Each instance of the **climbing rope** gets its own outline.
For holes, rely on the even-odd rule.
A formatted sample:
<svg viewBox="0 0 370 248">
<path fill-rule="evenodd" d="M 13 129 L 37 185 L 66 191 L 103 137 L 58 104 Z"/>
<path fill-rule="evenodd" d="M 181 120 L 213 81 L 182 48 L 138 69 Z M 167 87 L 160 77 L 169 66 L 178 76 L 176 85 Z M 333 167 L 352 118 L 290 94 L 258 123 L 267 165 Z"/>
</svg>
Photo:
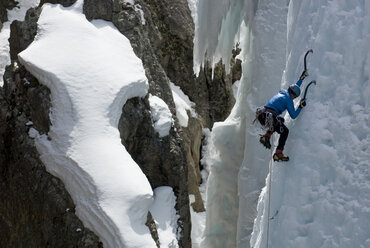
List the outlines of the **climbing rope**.
<svg viewBox="0 0 370 248">
<path fill-rule="evenodd" d="M 268 201 L 268 220 L 267 227 L 266 248 L 270 247 L 269 246 L 269 235 L 270 217 L 270 209 L 271 191 L 272 173 L 272 169 L 273 151 L 273 147 L 271 147 L 271 157 L 269 165 L 269 185 L 268 196 L 269 194 Z M 271 144 L 275 144 L 273 142 L 273 134 L 271 137 Z"/>
</svg>

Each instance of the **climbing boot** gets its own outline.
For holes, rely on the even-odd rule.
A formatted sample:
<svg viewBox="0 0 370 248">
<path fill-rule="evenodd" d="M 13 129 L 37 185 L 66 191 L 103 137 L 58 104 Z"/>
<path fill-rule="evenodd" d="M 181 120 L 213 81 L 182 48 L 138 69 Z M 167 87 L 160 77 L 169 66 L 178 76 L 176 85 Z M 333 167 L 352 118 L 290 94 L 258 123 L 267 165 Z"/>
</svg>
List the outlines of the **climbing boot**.
<svg viewBox="0 0 370 248">
<path fill-rule="evenodd" d="M 260 141 L 260 143 L 266 147 L 267 149 L 271 149 L 270 138 L 271 134 L 270 134 L 266 132 L 265 135 L 261 136 Z"/>
<path fill-rule="evenodd" d="M 274 161 L 289 161 L 289 157 L 283 154 L 283 150 L 277 149 L 276 150 L 273 156 Z"/>
</svg>

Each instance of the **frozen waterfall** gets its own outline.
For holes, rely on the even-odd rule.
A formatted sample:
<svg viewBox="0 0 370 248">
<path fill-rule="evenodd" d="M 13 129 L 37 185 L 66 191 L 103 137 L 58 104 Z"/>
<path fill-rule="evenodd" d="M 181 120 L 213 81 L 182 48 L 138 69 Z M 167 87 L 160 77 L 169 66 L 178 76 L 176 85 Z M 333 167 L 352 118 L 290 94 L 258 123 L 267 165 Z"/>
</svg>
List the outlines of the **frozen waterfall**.
<svg viewBox="0 0 370 248">
<path fill-rule="evenodd" d="M 215 64 L 220 59 L 230 61 L 231 52 L 237 42 L 242 50 L 243 73 L 236 103 L 228 119 L 213 126 L 209 148 L 211 170 L 208 182 L 206 227 L 202 247 L 266 247 L 268 168 L 271 154 L 258 143 L 258 128 L 251 125 L 256 107 L 263 105 L 277 91 L 296 81 L 303 69 L 303 54 L 311 48 L 315 51 L 309 60 L 309 76 L 303 84 L 304 88 L 310 80 L 315 79 L 319 84 L 309 92 L 307 106 L 296 120 L 285 117 L 290 132 L 285 151 L 292 160 L 287 163 L 272 163 L 271 215 L 278 213 L 270 223 L 269 243 L 271 247 L 369 247 L 370 191 L 370 86 L 369 82 L 370 50 L 370 2 L 357 0 L 351 1 L 334 0 L 306 1 L 287 1 L 202 0 L 198 4 L 194 57 L 196 73 L 206 58 Z"/>
</svg>

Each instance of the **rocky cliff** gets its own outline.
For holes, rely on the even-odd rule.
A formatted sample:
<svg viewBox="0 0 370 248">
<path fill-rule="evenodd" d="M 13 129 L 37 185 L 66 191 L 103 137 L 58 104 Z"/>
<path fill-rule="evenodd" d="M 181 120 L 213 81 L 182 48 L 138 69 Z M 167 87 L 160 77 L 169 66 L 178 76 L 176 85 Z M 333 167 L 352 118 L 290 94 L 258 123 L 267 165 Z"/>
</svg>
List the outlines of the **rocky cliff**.
<svg viewBox="0 0 370 248">
<path fill-rule="evenodd" d="M 150 86 L 149 93 L 159 97 L 166 102 L 175 117 L 176 111 L 170 84 L 172 82 L 180 87 L 196 105 L 197 118 L 190 117 L 188 127 L 181 127 L 176 120 L 168 136 L 161 139 L 153 129 L 148 98 L 129 100 L 123 107 L 119 127 L 122 143 L 130 153 L 146 175 L 153 189 L 159 186 L 171 186 L 174 190 L 177 200 L 176 209 L 180 217 L 178 221 L 180 247 L 191 247 L 191 225 L 188 194 L 195 194 L 196 201 L 193 205 L 194 211 L 204 211 L 204 205 L 198 189 L 201 179 L 199 171 L 202 130 L 205 127 L 211 128 L 214 122 L 226 118 L 234 102 L 231 87 L 236 75 L 226 75 L 221 65 L 217 68 L 213 80 L 210 69 L 205 68 L 197 79 L 193 73 L 192 57 L 194 26 L 186 0 L 136 0 L 134 5 L 118 0 L 85 0 L 84 13 L 89 20 L 102 19 L 110 21 L 129 39 L 136 54 L 142 60 Z M 39 158 L 32 140 L 28 135 L 29 128 L 33 127 L 41 133 L 48 133 L 50 124 L 49 115 L 50 102 L 48 89 L 39 82 L 17 62 L 17 54 L 25 49 L 33 40 L 37 32 L 37 22 L 42 6 L 45 2 L 56 3 L 69 7 L 75 0 L 46 0 L 40 2 L 40 7 L 28 11 L 25 22 L 12 22 L 10 42 L 12 65 L 8 66 L 4 79 L 4 87 L 0 89 L 0 174 L 1 180 L 0 197 L 4 200 L 0 207 L 0 247 L 101 247 L 98 236 L 85 228 L 74 213 L 74 205 L 62 182 L 48 173 Z M 147 214 L 154 240 L 156 238 L 155 227 Z M 11 6 L 10 2 L 6 3 L 2 0 L 3 6 Z"/>
<path fill-rule="evenodd" d="M 16 5 L 16 1 L 12 0 L 0 0 L 0 30 L 2 29 L 3 23 L 7 21 L 8 20 L 7 11 L 9 9 L 11 9 L 15 7 Z"/>
</svg>

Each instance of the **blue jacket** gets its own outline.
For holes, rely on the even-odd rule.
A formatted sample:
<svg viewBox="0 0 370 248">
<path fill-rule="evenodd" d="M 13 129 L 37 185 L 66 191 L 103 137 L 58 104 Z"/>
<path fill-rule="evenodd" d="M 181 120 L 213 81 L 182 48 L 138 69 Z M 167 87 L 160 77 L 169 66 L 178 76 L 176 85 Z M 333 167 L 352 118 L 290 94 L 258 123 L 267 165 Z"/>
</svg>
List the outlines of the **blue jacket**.
<svg viewBox="0 0 370 248">
<path fill-rule="evenodd" d="M 301 111 L 301 108 L 297 108 L 297 110 L 294 109 L 294 105 L 293 100 L 288 91 L 284 89 L 279 91 L 279 93 L 275 95 L 269 100 L 265 106 L 274 110 L 275 110 L 276 114 L 278 115 L 282 114 L 285 110 L 288 110 L 288 112 L 292 119 L 294 119 L 298 116 Z M 301 87 L 302 81 L 303 80 L 298 80 L 296 84 Z"/>
</svg>

